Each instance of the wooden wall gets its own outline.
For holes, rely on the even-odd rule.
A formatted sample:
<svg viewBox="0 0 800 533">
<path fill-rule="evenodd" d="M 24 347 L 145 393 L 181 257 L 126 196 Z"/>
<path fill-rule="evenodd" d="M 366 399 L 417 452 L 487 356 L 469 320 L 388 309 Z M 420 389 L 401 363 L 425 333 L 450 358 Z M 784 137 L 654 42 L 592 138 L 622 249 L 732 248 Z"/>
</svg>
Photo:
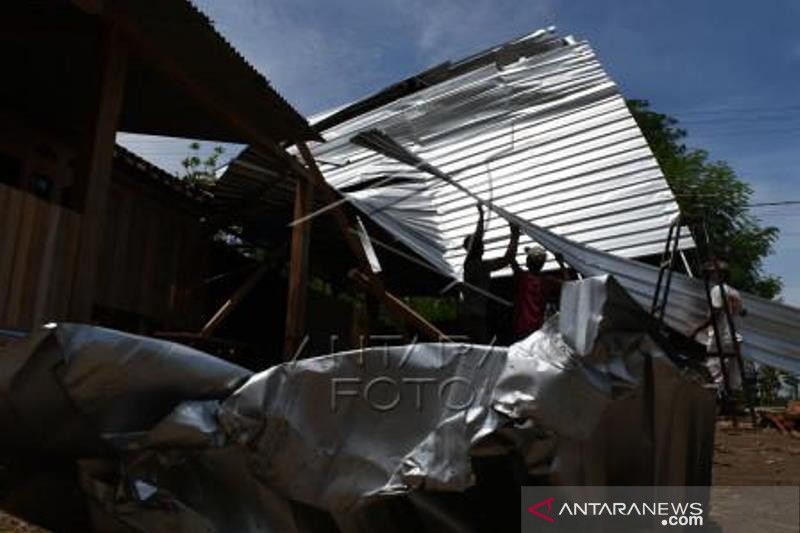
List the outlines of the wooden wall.
<svg viewBox="0 0 800 533">
<path fill-rule="evenodd" d="M 35 324 L 68 318 L 68 308 L 75 269 L 80 219 L 80 215 L 68 209 L 48 202 L 18 189 L 0 184 L 0 326 L 26 329 Z"/>
<path fill-rule="evenodd" d="M 205 288 L 203 283 L 208 266 L 209 240 L 203 236 L 198 213 L 173 195 L 143 187 L 132 180 L 116 179 L 110 186 L 98 273 L 95 304 L 112 326 L 146 332 L 153 329 L 198 330 L 203 323 Z M 135 321 L 139 317 L 139 327 L 125 322 Z M 119 322 L 113 321 L 109 315 L 115 314 Z"/>
<path fill-rule="evenodd" d="M 130 331 L 148 333 L 157 330 L 200 329 L 205 313 L 205 289 L 203 280 L 207 275 L 210 240 L 203 234 L 198 215 L 188 201 L 148 183 L 116 176 L 109 190 L 108 213 L 104 224 L 94 307 L 93 322 Z M 30 329 L 51 321 L 70 320 L 69 310 L 75 273 L 81 214 L 14 187 L 0 184 L 0 327 Z"/>
</svg>

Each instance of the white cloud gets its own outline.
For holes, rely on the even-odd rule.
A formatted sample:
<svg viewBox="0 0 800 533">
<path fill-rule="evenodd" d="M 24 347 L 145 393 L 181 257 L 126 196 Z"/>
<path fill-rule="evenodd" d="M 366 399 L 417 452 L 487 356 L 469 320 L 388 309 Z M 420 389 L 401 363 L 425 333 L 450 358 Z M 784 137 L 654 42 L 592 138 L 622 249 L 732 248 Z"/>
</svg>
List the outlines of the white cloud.
<svg viewBox="0 0 800 533">
<path fill-rule="evenodd" d="M 355 46 L 333 28 L 326 28 L 298 19 L 285 2 L 277 1 L 242 0 L 228 0 L 221 2 L 203 0 L 198 2 L 202 8 L 215 22 L 216 27 L 255 68 L 267 77 L 289 102 L 305 112 L 316 111 L 349 96 L 353 89 L 353 73 L 368 67 L 371 57 L 368 47 Z"/>
<path fill-rule="evenodd" d="M 199 8 L 210 17 L 218 31 L 299 111 L 310 115 L 357 99 L 446 59 L 456 59 L 552 23 L 550 0 L 527 2 L 480 0 L 467 1 L 447 0 L 327 0 L 323 3 L 308 0 L 195 0 Z M 188 153 L 188 140 L 122 134 L 118 139 L 121 144 L 173 172 L 180 172 L 180 160 Z M 229 154 L 235 153 L 237 147 L 231 147 Z"/>
<path fill-rule="evenodd" d="M 354 100 L 445 59 L 455 59 L 552 23 L 551 0 L 523 2 L 508 0 L 388 0 L 381 2 L 370 0 L 328 0 L 323 4 L 308 0 L 228 0 L 224 1 L 198 0 L 200 7 L 215 21 L 217 29 L 260 71 L 266 75 L 289 101 L 305 113 L 313 113 Z"/>
<path fill-rule="evenodd" d="M 554 18 L 553 8 L 550 0 L 519 2 L 499 0 L 474 0 L 470 1 L 448 0 L 391 0 L 397 10 L 410 18 L 414 25 L 418 50 L 431 63 L 451 59 L 455 59 L 551 24 Z"/>
</svg>

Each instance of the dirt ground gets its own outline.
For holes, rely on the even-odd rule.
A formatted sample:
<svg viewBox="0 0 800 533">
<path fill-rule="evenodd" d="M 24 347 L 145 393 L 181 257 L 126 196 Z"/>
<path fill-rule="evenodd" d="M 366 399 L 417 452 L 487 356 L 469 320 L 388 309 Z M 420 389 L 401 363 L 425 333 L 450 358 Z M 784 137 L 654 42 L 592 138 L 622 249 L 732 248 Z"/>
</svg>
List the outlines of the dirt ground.
<svg viewBox="0 0 800 533">
<path fill-rule="evenodd" d="M 721 421 L 717 424 L 713 470 L 713 485 L 757 486 L 762 485 L 800 485 L 800 438 L 787 434 L 782 434 L 776 429 L 753 428 L 750 424 L 740 423 L 739 429 L 734 429 L 728 421 Z"/>
<path fill-rule="evenodd" d="M 5 533 L 48 533 L 46 530 L 33 526 L 0 511 L 0 532 Z"/>
</svg>

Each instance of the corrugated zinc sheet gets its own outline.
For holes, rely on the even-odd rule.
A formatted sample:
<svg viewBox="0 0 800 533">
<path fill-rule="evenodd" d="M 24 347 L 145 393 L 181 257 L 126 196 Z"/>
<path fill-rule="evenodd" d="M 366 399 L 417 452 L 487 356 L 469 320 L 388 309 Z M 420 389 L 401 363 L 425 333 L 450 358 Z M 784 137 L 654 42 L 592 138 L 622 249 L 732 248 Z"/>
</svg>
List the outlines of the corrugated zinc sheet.
<svg viewBox="0 0 800 533">
<path fill-rule="evenodd" d="M 358 143 L 419 169 L 460 190 L 475 201 L 480 201 L 500 218 L 517 224 L 528 236 L 554 253 L 561 252 L 568 264 L 584 275 L 595 276 L 613 274 L 644 310 L 649 308 L 658 276 L 657 267 L 606 252 L 572 241 L 514 214 L 499 206 L 489 198 L 479 196 L 459 184 L 450 176 L 411 153 L 384 134 L 372 132 L 359 137 Z M 743 333 L 742 354 L 760 363 L 794 373 L 800 373 L 800 310 L 746 293 L 741 293 L 747 312 L 746 317 L 735 317 L 737 331 Z M 676 272 L 673 276 L 668 304 L 665 310 L 665 320 L 675 330 L 688 334 L 705 318 L 708 308 L 703 281 Z"/>
<path fill-rule="evenodd" d="M 794 373 L 800 373 L 800 309 L 769 300 L 747 293 L 741 293 L 747 314 L 743 317 L 736 317 L 736 327 L 743 337 L 741 348 L 743 355 L 760 363 Z M 560 251 L 570 265 L 586 275 L 613 274 L 643 308 L 649 309 L 658 275 L 656 267 L 606 253 L 572 242 L 533 224 L 517 219 L 524 231 L 554 251 Z M 665 317 L 667 323 L 675 329 L 687 334 L 705 318 L 708 309 L 703 281 L 675 272 L 673 276 Z"/>
<path fill-rule="evenodd" d="M 446 264 L 447 273 L 458 276 L 464 259 L 463 238 L 475 229 L 477 213 L 474 200 L 455 188 L 349 142 L 354 135 L 367 129 L 379 128 L 474 192 L 515 214 L 574 241 L 624 257 L 639 257 L 661 253 L 669 224 L 679 209 L 652 153 L 613 83 L 587 43 L 558 38 L 547 29 L 448 66 L 450 75 L 439 75 L 442 81 L 355 116 L 322 132 L 327 141 L 312 148 L 328 181 L 354 199 L 354 204 L 438 267 Z M 508 235 L 505 221 L 489 216 L 485 237 L 487 259 L 503 255 Z M 685 249 L 694 245 L 688 236 L 681 243 Z M 419 194 L 407 194 L 414 182 Z"/>
</svg>

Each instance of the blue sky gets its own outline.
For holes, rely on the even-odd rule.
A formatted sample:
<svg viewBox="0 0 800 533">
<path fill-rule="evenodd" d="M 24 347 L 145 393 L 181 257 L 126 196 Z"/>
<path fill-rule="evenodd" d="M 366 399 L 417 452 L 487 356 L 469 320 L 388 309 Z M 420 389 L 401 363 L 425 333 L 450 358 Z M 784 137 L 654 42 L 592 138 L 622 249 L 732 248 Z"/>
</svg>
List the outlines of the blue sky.
<svg viewBox="0 0 800 533">
<path fill-rule="evenodd" d="M 555 25 L 561 33 L 588 40 L 626 97 L 649 99 L 655 109 L 678 117 L 689 132 L 689 144 L 709 150 L 712 158 L 729 161 L 738 174 L 754 186 L 754 202 L 800 199 L 800 1 L 753 1 L 639 0 L 635 1 L 559 0 L 195 0 L 226 37 L 300 112 L 311 114 L 354 100 L 444 60 L 458 58 L 544 26 Z M 784 277 L 784 300 L 800 306 L 800 281 L 796 278 L 800 257 L 800 206 L 756 209 L 754 213 L 783 231 L 776 254 L 767 261 L 767 270 Z M 123 143 L 169 170 L 177 170 L 187 142 L 127 137 Z"/>
</svg>

